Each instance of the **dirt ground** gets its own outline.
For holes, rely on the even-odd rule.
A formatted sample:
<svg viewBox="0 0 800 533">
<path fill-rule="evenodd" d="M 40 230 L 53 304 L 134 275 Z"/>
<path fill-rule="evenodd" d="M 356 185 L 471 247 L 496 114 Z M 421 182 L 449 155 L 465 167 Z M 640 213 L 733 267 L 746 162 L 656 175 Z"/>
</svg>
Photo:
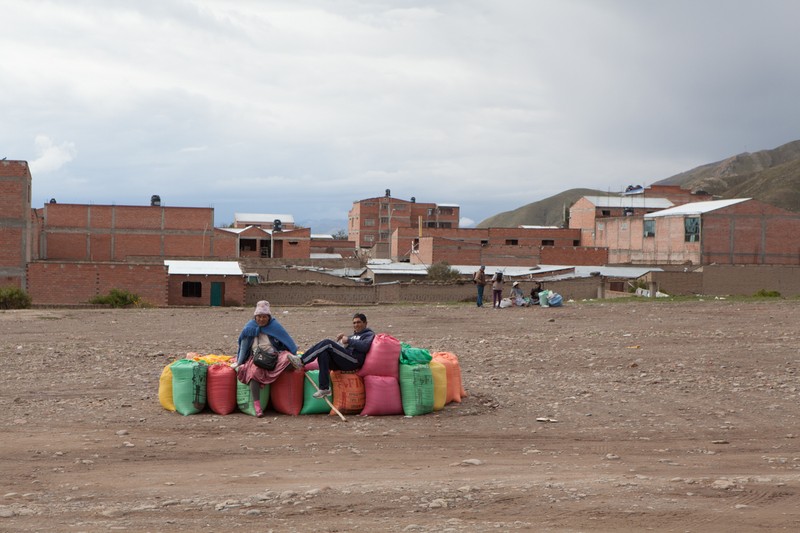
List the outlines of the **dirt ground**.
<svg viewBox="0 0 800 533">
<path fill-rule="evenodd" d="M 233 354 L 238 333 L 253 311 L 247 308 L 108 310 L 49 309 L 0 312 L 0 424 L 0 531 L 398 531 L 476 532 L 483 531 L 797 531 L 800 527 L 800 305 L 795 301 L 738 301 L 660 302 L 655 301 L 567 302 L 563 308 L 481 309 L 465 304 L 442 306 L 394 305 L 363 308 L 373 328 L 416 346 L 458 354 L 468 398 L 435 413 L 416 417 L 349 417 L 346 423 L 327 415 L 283 416 L 270 411 L 262 420 L 244 414 L 183 416 L 160 407 L 157 388 L 162 367 L 188 352 Z M 348 329 L 353 307 L 324 306 L 272 309 L 301 347 Z"/>
</svg>

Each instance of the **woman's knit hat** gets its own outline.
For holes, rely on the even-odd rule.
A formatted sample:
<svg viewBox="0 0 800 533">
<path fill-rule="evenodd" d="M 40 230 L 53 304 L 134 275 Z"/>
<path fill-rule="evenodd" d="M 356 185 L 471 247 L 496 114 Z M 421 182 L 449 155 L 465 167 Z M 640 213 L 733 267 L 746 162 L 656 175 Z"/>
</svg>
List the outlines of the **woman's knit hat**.
<svg viewBox="0 0 800 533">
<path fill-rule="evenodd" d="M 254 316 L 261 315 L 270 315 L 271 317 L 270 305 L 268 301 L 263 300 L 256 303 L 256 307 L 254 312 Z"/>
</svg>

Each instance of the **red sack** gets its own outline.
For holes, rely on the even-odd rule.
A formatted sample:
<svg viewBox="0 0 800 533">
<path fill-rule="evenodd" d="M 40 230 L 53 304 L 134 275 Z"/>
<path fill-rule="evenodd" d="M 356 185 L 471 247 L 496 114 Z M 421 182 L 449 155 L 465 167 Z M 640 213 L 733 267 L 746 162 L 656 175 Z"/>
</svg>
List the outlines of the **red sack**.
<svg viewBox="0 0 800 533">
<path fill-rule="evenodd" d="M 226 415 L 231 413 L 236 410 L 237 403 L 236 392 L 237 388 L 236 379 L 236 372 L 227 364 L 220 363 L 211 365 L 208 369 L 207 376 L 207 404 L 214 413 L 222 415 Z"/>
<path fill-rule="evenodd" d="M 271 384 L 270 395 L 270 402 L 273 409 L 278 413 L 295 416 L 300 414 L 303 404 L 304 382 L 304 371 L 295 369 L 290 366 L 285 369 L 276 380 Z"/>
</svg>

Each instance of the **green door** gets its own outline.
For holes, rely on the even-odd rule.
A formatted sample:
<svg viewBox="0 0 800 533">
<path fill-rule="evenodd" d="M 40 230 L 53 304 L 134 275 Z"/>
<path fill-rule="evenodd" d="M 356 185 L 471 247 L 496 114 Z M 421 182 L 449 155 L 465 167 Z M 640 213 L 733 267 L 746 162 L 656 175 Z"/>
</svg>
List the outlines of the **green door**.
<svg viewBox="0 0 800 533">
<path fill-rule="evenodd" d="M 211 282 L 211 306 L 222 306 L 224 299 L 224 283 L 220 282 Z"/>
</svg>

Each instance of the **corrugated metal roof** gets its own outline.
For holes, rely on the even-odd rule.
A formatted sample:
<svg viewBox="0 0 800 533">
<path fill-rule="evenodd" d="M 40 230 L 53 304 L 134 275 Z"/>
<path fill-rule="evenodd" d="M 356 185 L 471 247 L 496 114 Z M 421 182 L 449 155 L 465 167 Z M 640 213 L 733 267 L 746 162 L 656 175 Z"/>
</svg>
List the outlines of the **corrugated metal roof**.
<svg viewBox="0 0 800 533">
<path fill-rule="evenodd" d="M 698 215 L 733 205 L 750 200 L 752 198 L 744 198 L 740 199 L 732 199 L 695 202 L 681 205 L 660 211 L 644 215 L 645 218 L 649 218 L 669 216 L 675 216 Z"/>
<path fill-rule="evenodd" d="M 168 268 L 168 275 L 234 275 L 241 276 L 243 272 L 238 262 L 234 261 L 200 261 L 178 260 L 165 260 L 164 263 Z"/>
<path fill-rule="evenodd" d="M 310 253 L 310 259 L 342 259 L 342 255 L 338 253 Z"/>
<path fill-rule="evenodd" d="M 498 271 L 503 272 L 505 278 L 512 279 L 530 278 L 531 277 L 552 280 L 591 277 L 593 272 L 599 272 L 601 276 L 619 278 L 636 279 L 652 271 L 662 271 L 662 268 L 644 267 L 592 266 L 552 265 L 539 265 L 535 267 L 506 266 L 498 265 L 486 265 L 486 275 L 489 277 Z M 377 275 L 414 275 L 423 276 L 428 274 L 426 265 L 404 263 L 376 263 L 370 262 L 367 268 Z M 462 275 L 471 275 L 480 267 L 475 265 L 451 265 L 451 267 Z"/>
<path fill-rule="evenodd" d="M 665 198 L 630 197 L 610 196 L 585 196 L 585 198 L 597 207 L 609 207 L 622 208 L 626 207 L 639 208 L 654 208 L 663 209 L 668 208 L 674 205 L 672 202 Z"/>
</svg>

